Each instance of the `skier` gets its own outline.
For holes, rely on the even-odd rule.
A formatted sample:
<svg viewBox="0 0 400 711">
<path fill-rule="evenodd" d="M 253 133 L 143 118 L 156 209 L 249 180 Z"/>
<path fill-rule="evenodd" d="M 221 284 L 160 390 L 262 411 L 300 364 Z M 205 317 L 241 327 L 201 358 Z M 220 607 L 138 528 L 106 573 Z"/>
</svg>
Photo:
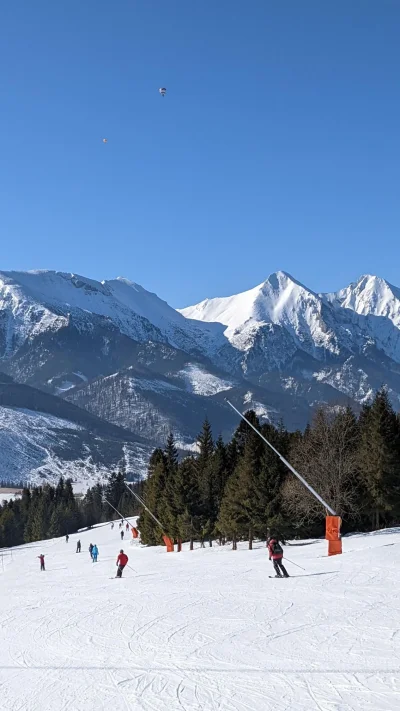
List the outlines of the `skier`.
<svg viewBox="0 0 400 711">
<path fill-rule="evenodd" d="M 124 536 L 124 530 L 122 529 L 120 534 L 121 536 L 121 540 L 123 540 Z"/>
<path fill-rule="evenodd" d="M 45 571 L 45 558 L 44 554 L 40 554 L 38 557 L 40 561 L 40 569 L 41 571 Z"/>
<path fill-rule="evenodd" d="M 76 553 L 80 553 L 81 551 L 81 544 L 80 540 L 78 540 L 76 549 Z"/>
<path fill-rule="evenodd" d="M 98 553 L 98 549 L 96 544 L 95 543 L 92 549 L 92 560 L 93 562 L 97 562 Z"/>
<path fill-rule="evenodd" d="M 66 542 L 67 544 L 69 540 L 69 536 L 67 532 L 66 537 Z"/>
<path fill-rule="evenodd" d="M 90 543 L 89 547 L 88 551 L 89 550 L 90 557 L 93 559 L 93 545 L 94 544 Z"/>
<path fill-rule="evenodd" d="M 126 531 L 130 530 L 129 529 L 129 524 L 127 521 L 126 526 Z"/>
<path fill-rule="evenodd" d="M 111 530 L 113 530 L 114 526 L 114 522 L 112 522 L 111 525 Z"/>
<path fill-rule="evenodd" d="M 269 556 L 269 560 L 272 559 L 276 575 L 275 577 L 290 577 L 282 563 L 283 554 L 283 550 L 277 538 L 272 537 L 269 541 L 268 546 Z"/>
<path fill-rule="evenodd" d="M 126 555 L 122 549 L 121 548 L 119 555 L 118 555 L 116 564 L 118 567 L 116 577 L 120 578 L 122 577 L 122 573 L 129 560 L 127 555 Z"/>
<path fill-rule="evenodd" d="M 122 525 L 123 524 L 119 523 L 119 529 L 121 529 Z"/>
</svg>

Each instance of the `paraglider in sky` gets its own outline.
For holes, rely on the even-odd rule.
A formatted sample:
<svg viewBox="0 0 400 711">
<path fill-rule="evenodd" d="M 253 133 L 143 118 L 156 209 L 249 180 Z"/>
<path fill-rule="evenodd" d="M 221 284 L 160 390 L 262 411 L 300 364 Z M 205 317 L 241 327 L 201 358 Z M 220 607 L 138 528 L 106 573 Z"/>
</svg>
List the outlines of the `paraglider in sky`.
<svg viewBox="0 0 400 711">
<path fill-rule="evenodd" d="M 104 138 L 102 139 L 103 143 L 107 143 L 108 141 L 108 139 L 106 138 Z"/>
<path fill-rule="evenodd" d="M 164 97 L 166 93 L 166 88 L 159 88 L 159 92 L 162 97 Z"/>
</svg>

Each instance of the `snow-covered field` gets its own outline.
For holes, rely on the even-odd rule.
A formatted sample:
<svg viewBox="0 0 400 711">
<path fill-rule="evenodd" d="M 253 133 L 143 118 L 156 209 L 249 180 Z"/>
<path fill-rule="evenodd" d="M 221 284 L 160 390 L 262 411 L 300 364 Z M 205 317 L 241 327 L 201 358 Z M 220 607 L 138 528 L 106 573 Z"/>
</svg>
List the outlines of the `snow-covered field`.
<svg viewBox="0 0 400 711">
<path fill-rule="evenodd" d="M 0 573 L 0 711 L 92 711 L 100 709 L 123 711 L 395 711 L 400 708 L 400 529 L 344 539 L 344 555 L 328 559 L 325 541 L 287 547 L 285 551 L 290 559 L 306 568 L 306 573 L 287 563 L 292 579 L 268 579 L 273 570 L 261 543 L 254 551 L 215 548 L 168 554 L 162 548 L 147 549 L 124 542 L 133 569 L 126 569 L 123 580 L 111 579 L 115 572 L 115 558 L 121 546 L 118 528 L 107 525 L 81 534 L 83 553 L 75 554 L 76 534 L 67 544 L 61 539 L 19 547 L 3 557 L 4 571 Z M 87 549 L 90 542 L 99 545 L 99 563 L 91 563 Z M 45 552 L 47 572 L 41 573 L 36 555 Z"/>
</svg>

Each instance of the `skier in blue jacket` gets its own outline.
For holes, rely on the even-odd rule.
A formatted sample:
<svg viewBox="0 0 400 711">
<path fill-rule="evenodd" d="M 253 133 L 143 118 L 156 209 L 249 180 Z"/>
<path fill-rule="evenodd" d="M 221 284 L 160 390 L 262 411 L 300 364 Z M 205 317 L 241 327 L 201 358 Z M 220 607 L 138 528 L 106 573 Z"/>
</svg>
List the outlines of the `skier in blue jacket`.
<svg viewBox="0 0 400 711">
<path fill-rule="evenodd" d="M 96 544 L 94 544 L 92 551 L 92 558 L 93 562 L 97 562 L 98 552 L 99 554 L 98 549 Z"/>
</svg>

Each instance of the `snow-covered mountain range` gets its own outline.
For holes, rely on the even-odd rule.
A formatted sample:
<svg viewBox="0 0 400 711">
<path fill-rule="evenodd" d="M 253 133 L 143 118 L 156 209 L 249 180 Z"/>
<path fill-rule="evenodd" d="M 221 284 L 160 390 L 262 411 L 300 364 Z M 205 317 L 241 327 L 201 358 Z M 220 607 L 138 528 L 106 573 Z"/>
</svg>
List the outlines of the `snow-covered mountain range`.
<svg viewBox="0 0 400 711">
<path fill-rule="evenodd" d="M 237 421 L 225 402 L 227 395 L 242 411 L 253 407 L 261 417 L 277 422 L 282 416 L 290 428 L 304 427 L 317 403 L 363 403 L 385 383 L 395 406 L 400 409 L 400 290 L 377 276 L 365 276 L 334 294 L 317 294 L 282 271 L 271 275 L 261 285 L 235 296 L 210 299 L 177 311 L 153 293 L 123 278 L 100 282 L 77 275 L 51 271 L 28 272 L 0 272 L 0 369 L 16 381 L 68 400 L 111 423 L 121 426 L 141 437 L 149 447 L 162 443 L 172 427 L 183 449 L 193 447 L 202 421 L 207 414 L 215 431 L 229 435 Z"/>
</svg>

